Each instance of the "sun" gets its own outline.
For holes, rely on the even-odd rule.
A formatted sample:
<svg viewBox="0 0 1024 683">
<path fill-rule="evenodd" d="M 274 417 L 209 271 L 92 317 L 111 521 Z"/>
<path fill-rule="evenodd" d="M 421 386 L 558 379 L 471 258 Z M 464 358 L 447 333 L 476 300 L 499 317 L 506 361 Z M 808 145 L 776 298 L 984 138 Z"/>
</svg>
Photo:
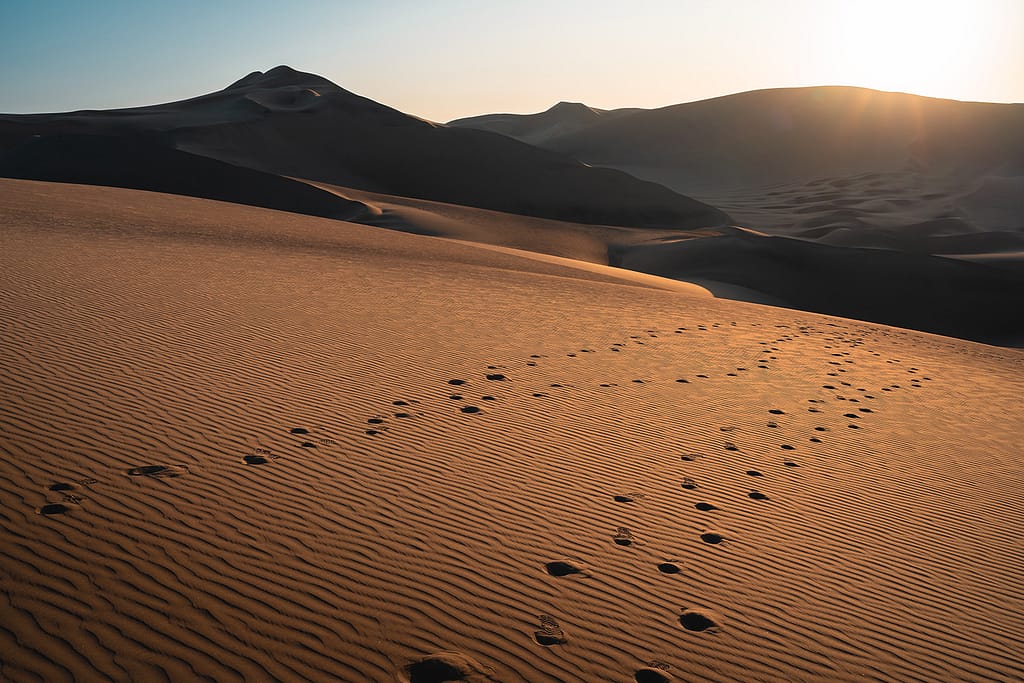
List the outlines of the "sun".
<svg viewBox="0 0 1024 683">
<path fill-rule="evenodd" d="M 981 2 L 940 0 L 860 0 L 842 3 L 834 18 L 838 39 L 833 47 L 834 68 L 852 85 L 937 96 L 954 97 L 985 77 L 983 66 L 986 43 L 996 28 L 990 7 Z"/>
</svg>

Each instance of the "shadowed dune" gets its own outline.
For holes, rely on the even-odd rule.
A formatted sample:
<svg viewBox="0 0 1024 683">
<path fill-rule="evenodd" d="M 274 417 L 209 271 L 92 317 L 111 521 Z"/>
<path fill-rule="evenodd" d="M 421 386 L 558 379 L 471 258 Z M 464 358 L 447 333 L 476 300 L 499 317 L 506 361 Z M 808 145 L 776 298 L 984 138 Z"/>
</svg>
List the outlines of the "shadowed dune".
<svg viewBox="0 0 1024 683">
<path fill-rule="evenodd" d="M 221 91 L 176 103 L 113 111 L 0 117 L 0 175 L 122 186 L 224 200 L 350 220 L 401 231 L 473 241 L 667 276 L 712 288 L 718 296 L 806 309 L 973 339 L 1014 344 L 1024 337 L 1016 311 L 1024 294 L 1024 239 L 1018 156 L 1022 149 L 1019 106 L 954 102 L 851 88 L 812 88 L 759 91 L 656 110 L 596 110 L 566 102 L 538 115 L 478 117 L 444 126 L 412 117 L 348 92 L 321 77 L 282 67 L 249 75 Z M 628 165 L 640 158 L 687 183 L 699 176 L 710 205 L 725 207 L 739 223 L 804 241 L 775 241 L 727 227 L 728 217 L 716 209 L 614 170 L 596 168 L 496 133 L 461 127 L 484 126 L 639 173 Z"/>
<path fill-rule="evenodd" d="M 1024 224 L 1021 184 L 1024 173 L 1024 104 L 999 104 L 953 101 L 849 87 L 812 87 L 760 90 L 650 110 L 635 110 L 616 117 L 594 116 L 556 134 L 545 134 L 547 113 L 516 118 L 503 114 L 454 121 L 449 125 L 487 128 L 523 139 L 598 166 L 616 168 L 694 196 L 727 211 L 738 224 L 776 234 L 809 236 L 808 230 L 825 227 L 844 230 L 843 245 L 905 249 L 906 242 L 879 240 L 878 230 L 899 231 L 933 221 L 961 220 L 964 235 L 978 231 L 1023 232 Z"/>
<path fill-rule="evenodd" d="M 1024 342 L 1024 275 L 979 264 L 927 255 L 872 249 L 839 247 L 734 229 L 721 236 L 637 245 L 623 248 L 612 255 L 614 265 L 657 275 L 698 282 L 715 291 L 712 281 L 738 285 L 789 307 L 867 320 L 992 343 L 1018 345 Z"/>
<path fill-rule="evenodd" d="M 546 143 L 567 135 L 584 130 L 598 122 L 610 120 L 641 110 L 635 109 L 602 110 L 593 108 L 581 103 L 560 102 L 545 111 L 535 114 L 524 115 L 514 114 L 491 114 L 454 120 L 446 125 L 453 127 L 486 130 L 515 138 L 527 143 L 543 147 Z"/>
<path fill-rule="evenodd" d="M 260 171 L 377 191 L 575 222 L 652 227 L 693 227 L 724 224 L 729 217 L 713 207 L 613 169 L 594 169 L 564 155 L 533 147 L 490 132 L 450 128 L 410 116 L 347 91 L 321 77 L 280 66 L 265 73 L 255 72 L 221 91 L 176 103 L 122 110 L 0 116 L 0 145 L 8 148 L 35 135 L 79 133 L 125 136 L 146 135 L 166 146 Z"/>
<path fill-rule="evenodd" d="M 641 110 L 613 118 L 596 118 L 590 125 L 547 140 L 542 145 L 593 164 L 621 168 L 674 188 L 723 190 L 871 173 L 912 170 L 936 174 L 955 173 L 1014 175 L 1024 174 L 1024 105 L 963 102 L 857 88 L 836 86 L 759 90 L 650 110 Z M 484 125 L 488 117 L 477 117 L 467 125 Z"/>
<path fill-rule="evenodd" d="M 65 134 L 30 139 L 4 154 L 0 152 L 0 176 L 17 178 L 130 188 L 212 199 L 317 216 L 346 220 L 359 218 L 367 207 L 295 180 L 236 166 L 208 158 L 161 146 L 142 138 Z"/>
</svg>

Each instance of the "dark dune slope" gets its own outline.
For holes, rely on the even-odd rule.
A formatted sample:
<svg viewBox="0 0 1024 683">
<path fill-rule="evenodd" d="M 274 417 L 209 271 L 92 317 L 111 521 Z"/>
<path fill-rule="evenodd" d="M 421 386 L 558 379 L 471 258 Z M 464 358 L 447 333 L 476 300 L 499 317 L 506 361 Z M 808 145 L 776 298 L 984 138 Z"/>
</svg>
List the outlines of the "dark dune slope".
<svg viewBox="0 0 1024 683">
<path fill-rule="evenodd" d="M 14 178 L 130 188 L 211 199 L 323 217 L 350 220 L 360 216 L 365 208 L 362 204 L 344 199 L 301 182 L 161 146 L 140 138 L 66 134 L 31 139 L 0 156 L 0 175 Z"/>
<path fill-rule="evenodd" d="M 1024 278 L 1018 273 L 975 263 L 926 255 L 893 251 L 832 246 L 783 237 L 767 236 L 743 230 L 733 230 L 722 236 L 662 242 L 620 248 L 614 255 L 614 265 L 662 276 L 686 280 L 723 282 L 752 290 L 799 309 L 888 324 L 984 342 L 1018 345 L 1024 341 Z"/>
<path fill-rule="evenodd" d="M 759 90 L 650 110 L 639 110 L 620 117 L 598 117 L 589 124 L 544 140 L 541 145 L 593 164 L 637 171 L 639 175 L 673 187 L 723 189 L 801 181 L 816 178 L 911 169 L 931 173 L 1024 174 L 1024 105 L 963 102 L 850 87 L 829 86 Z M 490 125 L 487 117 L 476 117 L 476 126 Z"/>
<path fill-rule="evenodd" d="M 255 72 L 221 91 L 177 103 L 113 111 L 0 117 L 0 146 L 10 147 L 35 135 L 79 133 L 125 136 L 147 135 L 164 145 L 252 169 L 380 192 L 576 222 L 644 227 L 695 227 L 728 223 L 725 213 L 654 183 L 642 181 L 616 170 L 592 168 L 560 153 L 543 150 L 491 132 L 450 128 L 413 117 L 349 92 L 320 77 L 280 66 L 266 73 Z"/>
</svg>

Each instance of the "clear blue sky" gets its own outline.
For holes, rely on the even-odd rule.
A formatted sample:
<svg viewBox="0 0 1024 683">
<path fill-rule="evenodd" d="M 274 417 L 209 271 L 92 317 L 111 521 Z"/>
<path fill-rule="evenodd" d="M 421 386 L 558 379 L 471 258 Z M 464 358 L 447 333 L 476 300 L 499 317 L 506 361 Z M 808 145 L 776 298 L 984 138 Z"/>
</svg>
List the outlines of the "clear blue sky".
<svg viewBox="0 0 1024 683">
<path fill-rule="evenodd" d="M 596 107 L 660 106 L 758 88 L 824 84 L 857 85 L 951 98 L 1011 102 L 1024 102 L 1024 0 L 619 0 L 519 0 L 515 2 L 459 0 L 381 0 L 376 2 L 183 0 L 173 3 L 112 0 L 0 0 L 0 111 L 19 113 L 142 105 L 179 99 L 219 89 L 249 72 L 284 64 L 326 76 L 345 88 L 413 114 L 440 121 L 476 113 L 539 111 L 560 100 L 582 101 Z"/>
</svg>

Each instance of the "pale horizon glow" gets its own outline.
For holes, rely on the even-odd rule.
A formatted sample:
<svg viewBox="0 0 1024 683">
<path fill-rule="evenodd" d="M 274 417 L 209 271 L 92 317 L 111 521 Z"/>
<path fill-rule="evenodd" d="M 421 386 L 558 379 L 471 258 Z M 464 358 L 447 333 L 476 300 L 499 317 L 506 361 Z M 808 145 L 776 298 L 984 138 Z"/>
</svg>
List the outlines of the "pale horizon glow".
<svg viewBox="0 0 1024 683">
<path fill-rule="evenodd" d="M 1024 103 L 1024 2 L 1013 0 L 779 0 L 637 0 L 634 4 L 578 0 L 475 3 L 468 0 L 341 2 L 301 0 L 284 6 L 271 0 L 204 2 L 188 0 L 165 6 L 114 0 L 87 3 L 44 0 L 16 8 L 9 2 L 0 11 L 0 112 L 27 113 L 137 106 L 177 100 L 217 90 L 248 73 L 282 64 L 324 76 L 349 90 L 411 114 L 437 121 L 494 112 L 531 113 L 545 110 L 558 101 L 580 101 L 597 108 L 658 107 L 756 89 L 821 85 L 847 85 L 953 99 Z"/>
</svg>

